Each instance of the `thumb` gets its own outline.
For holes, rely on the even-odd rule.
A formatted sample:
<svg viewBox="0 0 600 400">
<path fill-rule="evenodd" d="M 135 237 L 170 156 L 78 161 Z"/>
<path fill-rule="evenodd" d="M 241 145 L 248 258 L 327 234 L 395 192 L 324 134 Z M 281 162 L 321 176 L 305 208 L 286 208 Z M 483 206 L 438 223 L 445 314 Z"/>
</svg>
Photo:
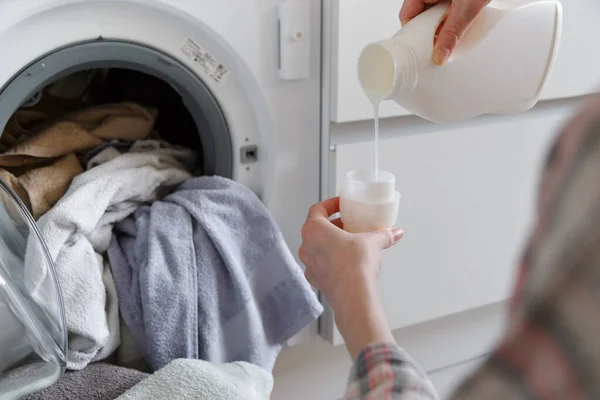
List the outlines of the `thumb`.
<svg viewBox="0 0 600 400">
<path fill-rule="evenodd" d="M 433 60 L 436 64 L 441 65 L 445 64 L 449 57 L 461 38 L 468 25 L 466 21 L 455 13 L 450 11 L 446 20 L 443 24 L 436 41 L 433 53 Z"/>
<path fill-rule="evenodd" d="M 478 1 L 455 1 L 450 4 L 447 13 L 447 17 L 442 26 L 437 38 L 433 53 L 433 61 L 439 65 L 443 65 L 448 59 L 462 37 L 471 24 L 490 0 L 480 0 Z"/>
<path fill-rule="evenodd" d="M 446 20 L 443 24 L 438 36 L 433 53 L 433 60 L 436 64 L 443 65 L 448 59 L 465 32 L 485 7 L 489 4 L 491 0 L 482 0 L 456 1 L 451 2 L 448 7 Z"/>
<path fill-rule="evenodd" d="M 404 232 L 400 228 L 394 227 L 388 229 L 384 229 L 366 234 L 366 240 L 372 245 L 376 247 L 381 250 L 386 249 L 392 246 L 398 242 L 403 236 Z"/>
</svg>

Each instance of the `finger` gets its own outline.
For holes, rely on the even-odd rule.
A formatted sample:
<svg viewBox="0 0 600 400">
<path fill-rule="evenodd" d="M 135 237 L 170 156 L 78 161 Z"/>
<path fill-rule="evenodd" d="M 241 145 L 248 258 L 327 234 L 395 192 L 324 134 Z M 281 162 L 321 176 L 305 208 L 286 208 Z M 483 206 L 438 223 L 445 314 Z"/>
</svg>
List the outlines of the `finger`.
<svg viewBox="0 0 600 400">
<path fill-rule="evenodd" d="M 331 221 L 330 222 L 337 227 L 341 229 L 343 229 L 343 224 L 340 218 L 337 218 Z"/>
<path fill-rule="evenodd" d="M 478 1 L 455 1 L 450 4 L 447 17 L 438 35 L 433 55 L 433 60 L 436 64 L 441 65 L 445 64 L 448 59 L 462 37 L 471 24 L 490 0 L 482 0 Z"/>
<path fill-rule="evenodd" d="M 401 9 L 399 16 L 402 25 L 404 25 L 418 15 L 422 13 L 426 9 L 428 4 L 436 4 L 441 0 L 405 0 Z"/>
<path fill-rule="evenodd" d="M 327 218 L 335 213 L 339 212 L 339 197 L 335 197 L 323 201 L 312 206 L 309 211 L 307 221 L 312 219 Z"/>
<path fill-rule="evenodd" d="M 400 228 L 395 227 L 388 229 L 384 229 L 370 233 L 366 234 L 366 237 L 369 242 L 376 247 L 381 250 L 386 249 L 392 246 L 398 242 L 403 237 L 404 233 Z"/>
</svg>

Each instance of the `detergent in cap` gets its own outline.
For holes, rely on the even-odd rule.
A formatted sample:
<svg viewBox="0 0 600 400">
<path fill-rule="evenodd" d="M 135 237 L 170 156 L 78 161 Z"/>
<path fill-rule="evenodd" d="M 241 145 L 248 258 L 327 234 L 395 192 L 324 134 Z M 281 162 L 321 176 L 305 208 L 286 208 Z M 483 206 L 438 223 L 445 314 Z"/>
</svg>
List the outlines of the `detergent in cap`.
<svg viewBox="0 0 600 400">
<path fill-rule="evenodd" d="M 344 230 L 351 233 L 369 232 L 394 226 L 397 220 L 400 197 L 400 193 L 395 188 L 395 176 L 390 172 L 379 170 L 354 170 L 347 173 L 343 188 L 340 193 L 340 217 L 343 223 Z"/>
</svg>

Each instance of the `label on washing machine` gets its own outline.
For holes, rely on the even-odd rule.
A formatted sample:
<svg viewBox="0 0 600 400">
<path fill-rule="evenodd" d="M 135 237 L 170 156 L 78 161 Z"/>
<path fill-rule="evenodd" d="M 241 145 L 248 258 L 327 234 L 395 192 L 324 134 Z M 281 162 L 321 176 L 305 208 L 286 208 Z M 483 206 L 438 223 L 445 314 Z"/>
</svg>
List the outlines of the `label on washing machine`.
<svg viewBox="0 0 600 400">
<path fill-rule="evenodd" d="M 204 72 L 214 81 L 219 84 L 224 82 L 228 74 L 229 70 L 222 64 L 211 54 L 191 38 L 188 38 L 182 46 L 181 51 L 191 60 L 201 67 Z"/>
</svg>

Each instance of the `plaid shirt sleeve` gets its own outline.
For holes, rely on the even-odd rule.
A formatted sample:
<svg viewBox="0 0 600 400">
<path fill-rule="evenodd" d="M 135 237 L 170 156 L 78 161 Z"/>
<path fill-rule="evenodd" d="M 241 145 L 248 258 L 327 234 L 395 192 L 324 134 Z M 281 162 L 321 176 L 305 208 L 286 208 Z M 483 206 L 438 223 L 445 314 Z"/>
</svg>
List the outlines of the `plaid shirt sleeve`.
<svg viewBox="0 0 600 400">
<path fill-rule="evenodd" d="M 598 95 L 566 126 L 551 150 L 544 169 L 538 200 L 537 221 L 520 265 L 515 291 L 511 301 L 509 323 L 503 339 L 477 371 L 461 385 L 452 398 L 454 400 L 485 400 L 526 399 L 559 400 L 600 399 L 600 99 Z M 355 363 L 348 387 L 347 399 L 382 399 L 416 400 L 436 398 L 430 383 L 409 358 L 393 345 L 373 344 L 363 351 Z"/>
<path fill-rule="evenodd" d="M 432 383 L 427 376 L 407 354 L 395 344 L 381 343 L 373 343 L 361 352 L 354 363 L 346 393 L 345 399 L 358 399 L 431 400 L 437 400 L 437 395 Z"/>
</svg>

